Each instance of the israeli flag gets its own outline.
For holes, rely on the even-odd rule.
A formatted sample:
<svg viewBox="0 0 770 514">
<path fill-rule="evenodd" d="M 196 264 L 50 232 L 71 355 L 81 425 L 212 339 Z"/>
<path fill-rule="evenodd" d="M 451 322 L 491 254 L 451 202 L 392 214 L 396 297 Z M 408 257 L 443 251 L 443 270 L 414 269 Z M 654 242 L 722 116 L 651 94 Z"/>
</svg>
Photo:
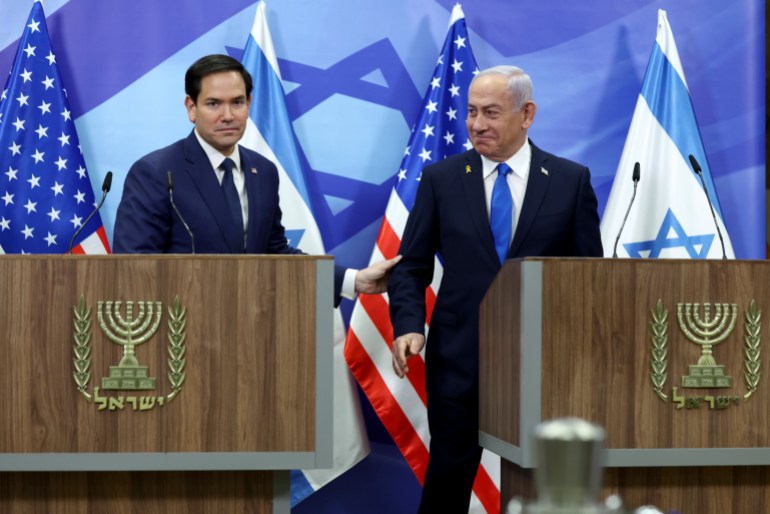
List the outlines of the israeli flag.
<svg viewBox="0 0 770 514">
<path fill-rule="evenodd" d="M 261 0 L 257 5 L 257 10 L 253 26 L 245 47 L 242 62 L 254 79 L 249 122 L 240 144 L 256 151 L 273 161 L 279 170 L 280 178 L 279 192 L 284 224 L 289 243 L 309 254 L 322 255 L 325 251 L 320 232 L 312 213 L 303 171 L 297 150 L 298 144 L 286 107 L 285 94 L 265 13 L 266 5 Z M 292 472 L 291 489 L 291 505 L 294 506 L 313 492 L 343 473 L 369 454 L 369 445 L 364 426 L 355 384 L 343 356 L 345 332 L 340 311 L 334 310 L 334 359 L 333 468 L 321 470 L 296 470 Z"/>
<path fill-rule="evenodd" d="M 664 10 L 658 10 L 657 35 L 615 178 L 601 224 L 602 241 L 606 257 L 613 256 L 616 239 L 634 191 L 632 176 L 635 163 L 639 162 L 641 171 L 635 200 L 617 245 L 617 255 L 621 257 L 644 258 L 723 258 L 723 249 L 715 227 L 718 223 L 723 239 L 725 256 L 734 259 L 734 252 L 727 232 L 674 38 Z M 701 165 L 704 182 L 713 206 L 713 215 L 699 177 L 691 167 L 690 154 Z"/>
<path fill-rule="evenodd" d="M 299 248 L 310 254 L 324 254 L 324 248 L 321 235 L 311 210 L 309 197 L 297 149 L 298 144 L 287 110 L 284 91 L 276 56 L 265 15 L 265 2 L 257 3 L 257 11 L 252 29 L 244 49 L 242 63 L 252 76 L 254 83 L 250 111 L 250 119 L 240 144 L 256 151 L 275 163 L 279 171 L 280 186 L 279 192 L 283 214 L 282 221 L 287 230 L 287 237 L 291 246 Z"/>
</svg>

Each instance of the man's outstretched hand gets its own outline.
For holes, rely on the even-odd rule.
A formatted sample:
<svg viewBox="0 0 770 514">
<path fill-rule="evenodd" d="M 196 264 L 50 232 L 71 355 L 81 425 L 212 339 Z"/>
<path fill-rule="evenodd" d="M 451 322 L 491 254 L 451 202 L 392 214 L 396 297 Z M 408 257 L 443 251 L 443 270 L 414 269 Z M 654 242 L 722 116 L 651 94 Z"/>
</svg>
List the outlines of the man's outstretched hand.
<svg viewBox="0 0 770 514">
<path fill-rule="evenodd" d="M 363 294 L 377 294 L 386 292 L 387 288 L 388 280 L 393 270 L 393 268 L 401 259 L 400 255 L 391 259 L 371 264 L 369 267 L 357 271 L 355 277 L 355 292 Z"/>
</svg>

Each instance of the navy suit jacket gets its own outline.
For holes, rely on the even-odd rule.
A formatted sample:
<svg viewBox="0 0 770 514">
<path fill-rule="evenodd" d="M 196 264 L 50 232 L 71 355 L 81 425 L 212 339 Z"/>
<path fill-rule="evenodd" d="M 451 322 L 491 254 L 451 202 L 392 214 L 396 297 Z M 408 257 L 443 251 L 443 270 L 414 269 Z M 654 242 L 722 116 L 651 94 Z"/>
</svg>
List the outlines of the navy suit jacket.
<svg viewBox="0 0 770 514">
<path fill-rule="evenodd" d="M 489 225 L 484 187 L 481 157 L 474 149 L 426 167 L 423 171 L 414 206 L 408 218 L 399 253 L 403 256 L 389 280 L 389 292 L 391 315 L 395 337 L 408 333 L 425 333 L 425 291 L 432 279 L 435 253 L 439 253 L 443 263 L 444 271 L 430 325 L 429 339 L 426 345 L 426 376 L 429 398 L 433 394 L 478 401 L 478 339 L 479 307 L 485 293 L 501 267 Z M 586 167 L 542 151 L 532 143 L 532 156 L 527 187 L 518 223 L 507 258 L 534 256 L 603 256 L 596 197 L 590 182 L 590 173 Z"/>
<path fill-rule="evenodd" d="M 279 203 L 279 175 L 276 167 L 270 160 L 251 150 L 238 146 L 248 199 L 248 226 L 245 253 L 243 247 L 243 237 L 233 223 L 224 193 L 208 158 L 193 132 L 188 137 L 151 153 L 140 159 L 131 167 L 125 181 L 123 195 L 117 211 L 112 248 L 115 253 L 191 253 L 192 246 L 189 234 L 171 206 L 167 184 L 167 172 L 171 171 L 174 184 L 174 200 L 195 238 L 195 252 L 213 254 L 247 253 L 256 254 L 302 254 L 300 250 L 289 246 L 281 220 L 282 212 Z M 345 268 L 335 265 L 335 306 L 339 301 L 339 295 Z"/>
</svg>

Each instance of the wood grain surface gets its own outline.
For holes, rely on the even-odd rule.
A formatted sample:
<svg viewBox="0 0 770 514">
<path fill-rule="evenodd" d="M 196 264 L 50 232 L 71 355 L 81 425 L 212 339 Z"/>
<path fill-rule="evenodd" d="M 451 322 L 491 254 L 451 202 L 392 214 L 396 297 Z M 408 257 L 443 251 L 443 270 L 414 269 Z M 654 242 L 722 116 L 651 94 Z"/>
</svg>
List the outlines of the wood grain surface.
<svg viewBox="0 0 770 514">
<path fill-rule="evenodd" d="M 316 452 L 316 261 L 328 257 L 290 256 L 0 256 L 0 332 L 0 453 L 34 453 Z M 0 472 L 0 513 L 58 513 L 109 512 L 116 514 L 187 513 L 272 513 L 273 477 L 270 471 L 203 471 L 133 472 Z M 123 346 L 110 341 L 98 326 L 97 301 L 159 301 L 164 305 L 160 326 L 148 341 L 136 346 L 136 357 L 157 381 L 153 391 L 99 391 L 99 395 L 124 408 L 100 408 L 79 393 L 74 378 L 74 311 L 82 296 L 90 310 L 90 376 L 86 390 L 91 396 L 123 355 Z M 169 375 L 169 309 L 177 295 L 185 311 L 185 381 L 174 399 L 148 410 L 133 408 L 127 398 L 167 397 L 172 391 Z"/>
<path fill-rule="evenodd" d="M 263 471 L 207 472 L 171 472 L 69 473 L 64 472 L 24 473 L 0 473 L 0 514 L 82 514 L 87 513 L 134 514 L 271 514 L 272 510 L 273 481 L 271 472 Z"/>
<path fill-rule="evenodd" d="M 521 340 L 520 306 L 531 299 L 520 296 L 522 260 L 507 264 L 488 292 L 481 309 L 481 402 L 480 421 L 482 430 L 520 447 L 527 434 L 519 434 L 519 402 L 527 394 L 539 394 L 542 420 L 568 416 L 580 417 L 606 427 L 609 449 L 724 448 L 770 448 L 769 416 L 767 329 L 762 326 L 759 361 L 762 377 L 755 392 L 746 399 L 749 388 L 745 375 L 746 310 L 753 299 L 761 311 L 770 307 L 770 263 L 762 261 L 718 261 L 595 259 L 529 259 L 542 262 L 541 391 L 518 387 L 522 365 L 520 347 L 538 342 Z M 605 493 L 617 492 L 632 506 L 651 502 L 668 511 L 687 513 L 770 512 L 766 489 L 770 479 L 770 466 L 731 467 L 611 468 L 605 473 Z M 712 347 L 714 357 L 734 382 L 731 388 L 684 389 L 681 380 L 701 355 L 701 347 L 686 338 L 677 321 L 677 305 L 681 303 L 737 304 L 738 312 L 735 327 L 725 341 Z M 651 377 L 652 343 L 651 312 L 659 299 L 668 312 L 665 400 L 655 393 Z M 533 495 L 530 472 L 504 462 L 503 471 L 504 505 L 512 495 Z M 733 399 L 727 408 L 710 408 L 708 397 Z M 672 387 L 683 400 L 685 407 L 677 410 Z"/>
<path fill-rule="evenodd" d="M 215 452 L 314 451 L 315 442 L 315 300 L 316 274 L 314 258 L 194 257 L 159 258 L 142 256 L 57 258 L 2 256 L 0 260 L 0 290 L 6 300 L 0 308 L 0 328 L 4 336 L 0 345 L 0 390 L 13 393 L 0 396 L 0 410 L 7 414 L 0 419 L 0 453 L 119 452 Z M 165 396 L 171 392 L 168 376 L 167 308 L 177 295 L 186 310 L 185 361 L 186 378 L 178 395 L 169 403 L 141 412 L 124 403 L 124 409 L 100 410 L 78 393 L 73 377 L 73 310 L 82 294 L 91 310 L 91 377 L 87 391 L 92 392 L 123 355 L 123 346 L 109 341 L 99 328 L 96 313 L 98 300 L 163 302 L 163 318 L 154 338 L 136 347 L 137 358 L 157 380 L 156 391 L 100 391 L 101 396 Z"/>
</svg>

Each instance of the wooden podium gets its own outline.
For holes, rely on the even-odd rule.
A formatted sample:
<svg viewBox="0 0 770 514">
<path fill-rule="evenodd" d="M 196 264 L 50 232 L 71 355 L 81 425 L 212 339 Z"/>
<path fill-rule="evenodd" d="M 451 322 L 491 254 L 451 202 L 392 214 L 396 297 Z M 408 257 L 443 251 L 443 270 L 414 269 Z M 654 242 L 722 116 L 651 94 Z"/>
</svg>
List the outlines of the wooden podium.
<svg viewBox="0 0 770 514">
<path fill-rule="evenodd" d="M 581 417 L 607 428 L 607 445 L 603 494 L 618 493 L 630 509 L 649 503 L 665 511 L 689 514 L 770 512 L 770 403 L 768 370 L 767 329 L 763 329 L 761 311 L 770 308 L 770 263 L 760 261 L 631 260 L 625 259 L 526 259 L 507 262 L 484 298 L 480 315 L 480 444 L 502 456 L 502 506 L 515 496 L 533 499 L 533 428 L 543 420 L 569 416 Z M 711 351 L 714 362 L 700 359 Z M 681 325 L 690 332 L 690 340 Z"/>
<path fill-rule="evenodd" d="M 131 256 L 0 256 L 0 286 L 3 302 L 0 312 L 0 513 L 78 514 L 83 512 L 138 513 L 289 513 L 289 469 L 332 467 L 333 261 L 330 257 L 292 256 Z"/>
</svg>

